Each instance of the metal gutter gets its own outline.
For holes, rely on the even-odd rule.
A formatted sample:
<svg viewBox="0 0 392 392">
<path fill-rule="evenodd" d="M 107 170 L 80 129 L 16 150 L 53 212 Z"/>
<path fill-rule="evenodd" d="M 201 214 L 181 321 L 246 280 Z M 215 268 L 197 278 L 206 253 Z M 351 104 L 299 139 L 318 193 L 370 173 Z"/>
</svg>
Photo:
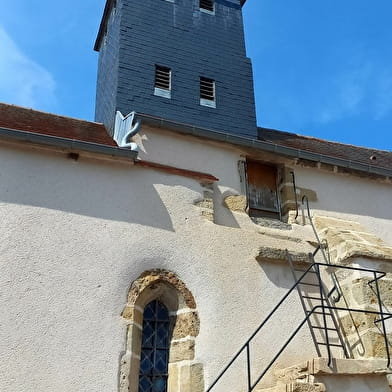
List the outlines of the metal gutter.
<svg viewBox="0 0 392 392">
<path fill-rule="evenodd" d="M 275 153 L 286 157 L 293 158 L 303 159 L 314 162 L 327 164 L 370 174 L 378 175 L 392 178 L 392 169 L 379 167 L 359 162 L 317 153 L 285 146 L 255 139 L 251 139 L 244 137 L 232 135 L 212 130 L 201 128 L 156 117 L 144 114 L 137 113 L 137 117 L 141 118 L 145 124 L 160 128 L 165 128 L 179 133 L 227 143 L 243 147 L 248 147 L 267 152 Z"/>
<path fill-rule="evenodd" d="M 11 129 L 0 127 L 0 138 L 9 140 L 26 142 L 46 146 L 61 148 L 71 150 L 88 152 L 102 154 L 108 156 L 126 158 L 134 161 L 137 157 L 137 152 L 122 148 L 100 144 L 59 137 Z"/>
</svg>

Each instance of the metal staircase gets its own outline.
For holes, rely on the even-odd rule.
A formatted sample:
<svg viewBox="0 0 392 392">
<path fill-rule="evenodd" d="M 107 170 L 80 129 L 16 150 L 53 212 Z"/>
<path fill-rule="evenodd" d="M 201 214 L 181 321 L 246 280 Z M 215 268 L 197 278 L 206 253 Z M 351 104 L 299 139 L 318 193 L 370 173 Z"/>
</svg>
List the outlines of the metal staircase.
<svg viewBox="0 0 392 392">
<path fill-rule="evenodd" d="M 307 322 L 318 356 L 332 358 L 332 348 L 340 348 L 345 358 L 351 358 L 343 338 L 343 334 L 339 325 L 337 315 L 333 309 L 334 299 L 332 294 L 336 291 L 338 287 L 334 286 L 328 292 L 322 280 L 321 273 L 322 266 L 314 262 L 313 255 L 309 255 L 312 267 L 307 271 L 306 278 L 298 281 L 298 274 L 303 274 L 305 271 L 294 266 L 291 255 L 287 253 L 289 263 L 295 283 L 298 282 L 296 287 L 304 313 L 307 318 Z M 313 308 L 320 309 L 314 312 Z"/>
<path fill-rule="evenodd" d="M 362 313 L 369 315 L 377 315 L 379 319 L 375 319 L 375 324 L 381 323 L 380 329 L 384 337 L 388 368 L 391 363 L 385 320 L 392 318 L 392 313 L 384 312 L 379 287 L 379 280 L 385 277 L 386 273 L 381 271 L 330 264 L 313 223 L 307 198 L 305 195 L 301 203 L 306 207 L 307 217 L 313 229 L 317 242 L 316 250 L 309 257 L 309 263 L 301 268 L 294 264 L 290 253 L 286 251 L 288 260 L 294 280 L 294 284 L 260 324 L 249 338 L 221 372 L 205 392 L 210 392 L 220 381 L 230 368 L 245 357 L 246 365 L 246 380 L 248 392 L 253 391 L 275 362 L 305 324 L 308 325 L 318 356 L 327 358 L 329 367 L 333 358 L 337 356 L 336 349 L 346 358 L 351 358 L 339 323 L 338 312 Z M 251 344 L 263 330 L 272 317 L 281 307 L 295 290 L 297 290 L 304 313 L 304 317 L 293 330 L 291 334 L 263 370 L 255 375 L 252 371 Z M 347 306 L 336 306 L 342 296 L 336 271 L 343 270 L 350 273 L 356 271 L 363 273 L 370 277 L 368 283 L 375 294 L 378 302 L 378 310 L 355 309 Z M 315 261 L 316 255 L 321 255 L 322 262 Z"/>
<path fill-rule="evenodd" d="M 341 297 L 340 289 L 334 271 L 330 275 L 330 282 L 332 287 L 328 289 L 322 280 L 322 272 L 319 265 L 314 264 L 313 268 L 309 272 L 309 281 L 304 281 L 297 285 L 297 291 L 306 317 L 315 306 L 320 306 L 321 311 L 314 312 L 307 322 L 318 356 L 322 357 L 326 350 L 326 357 L 331 358 L 331 349 L 336 347 L 342 350 L 345 358 L 350 358 L 343 336 L 342 332 L 339 326 L 337 314 L 332 310 L 326 311 L 325 306 L 331 307 L 334 303 L 338 302 Z M 321 242 L 311 216 L 308 199 L 305 195 L 302 199 L 302 206 L 306 207 L 307 217 L 311 226 L 317 242 L 316 250 L 308 256 L 312 264 L 315 263 L 315 256 L 321 255 L 322 262 L 329 265 L 330 261 L 325 252 L 325 247 Z M 288 253 L 288 260 L 295 283 L 298 281 L 298 273 L 304 271 L 294 266 L 290 254 Z"/>
</svg>

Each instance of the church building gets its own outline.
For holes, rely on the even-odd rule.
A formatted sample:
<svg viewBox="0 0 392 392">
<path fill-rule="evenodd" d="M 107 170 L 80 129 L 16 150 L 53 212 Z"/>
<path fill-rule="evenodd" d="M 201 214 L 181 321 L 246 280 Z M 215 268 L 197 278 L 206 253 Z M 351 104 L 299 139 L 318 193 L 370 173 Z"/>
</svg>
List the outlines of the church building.
<svg viewBox="0 0 392 392">
<path fill-rule="evenodd" d="M 9 392 L 342 392 L 385 392 L 392 388 L 392 153 L 314 138 L 257 126 L 251 61 L 246 55 L 242 15 L 247 0 L 107 0 L 94 47 L 98 54 L 98 67 L 95 122 L 80 120 L 0 102 L 0 213 L 0 310 L 0 391 Z"/>
</svg>

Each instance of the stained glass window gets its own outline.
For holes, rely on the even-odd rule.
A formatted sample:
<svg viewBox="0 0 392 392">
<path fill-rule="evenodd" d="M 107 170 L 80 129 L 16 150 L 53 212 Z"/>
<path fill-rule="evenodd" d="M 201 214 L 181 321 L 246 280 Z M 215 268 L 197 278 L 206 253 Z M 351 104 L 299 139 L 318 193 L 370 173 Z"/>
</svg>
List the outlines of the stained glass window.
<svg viewBox="0 0 392 392">
<path fill-rule="evenodd" d="M 167 386 L 169 347 L 169 316 L 167 308 L 158 300 L 154 300 L 147 305 L 144 310 L 141 354 L 139 378 L 139 392 L 167 392 Z"/>
</svg>

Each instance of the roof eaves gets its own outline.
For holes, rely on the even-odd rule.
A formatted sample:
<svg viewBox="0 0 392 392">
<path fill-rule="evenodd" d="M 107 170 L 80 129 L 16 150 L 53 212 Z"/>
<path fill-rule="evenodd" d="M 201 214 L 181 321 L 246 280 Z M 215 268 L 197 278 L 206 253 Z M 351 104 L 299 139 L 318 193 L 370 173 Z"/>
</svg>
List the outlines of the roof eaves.
<svg viewBox="0 0 392 392">
<path fill-rule="evenodd" d="M 18 141 L 47 146 L 87 152 L 102 154 L 108 156 L 126 158 L 134 161 L 137 157 L 137 152 L 127 149 L 100 144 L 53 136 L 5 128 L 0 128 L 0 138 L 5 140 Z"/>
<path fill-rule="evenodd" d="M 262 141 L 239 136 L 232 135 L 212 130 L 201 128 L 164 119 L 144 114 L 137 113 L 137 116 L 141 118 L 145 124 L 161 128 L 165 128 L 180 133 L 236 145 L 243 147 L 247 147 L 284 156 L 291 158 L 295 158 L 318 162 L 340 167 L 350 169 L 369 174 L 379 175 L 392 178 L 392 168 L 385 168 L 362 163 L 355 161 L 312 152 L 292 147 L 289 147 L 266 141 Z"/>
</svg>

